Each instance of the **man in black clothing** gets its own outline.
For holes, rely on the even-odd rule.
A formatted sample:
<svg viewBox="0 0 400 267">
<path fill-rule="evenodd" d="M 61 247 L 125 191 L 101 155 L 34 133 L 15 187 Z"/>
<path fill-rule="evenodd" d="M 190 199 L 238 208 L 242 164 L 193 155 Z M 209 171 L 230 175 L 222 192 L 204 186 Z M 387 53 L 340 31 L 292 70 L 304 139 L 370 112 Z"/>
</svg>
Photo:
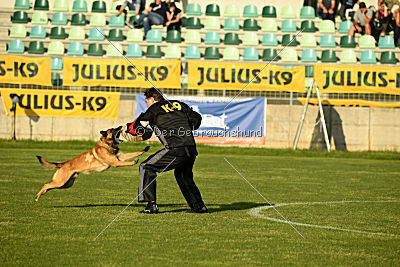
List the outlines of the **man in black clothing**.
<svg viewBox="0 0 400 267">
<path fill-rule="evenodd" d="M 201 115 L 193 110 L 185 103 L 175 100 L 165 100 L 162 94 L 153 87 L 144 91 L 146 104 L 148 108 L 146 112 L 140 114 L 134 122 L 127 124 L 127 133 L 134 135 L 142 135 L 143 140 L 150 138 L 151 134 L 146 126 L 150 126 L 165 148 L 150 156 L 140 164 L 139 171 L 139 202 L 148 202 L 146 207 L 141 213 L 158 213 L 158 208 L 156 202 L 156 178 L 158 173 L 174 169 L 175 177 L 182 193 L 191 209 L 189 212 L 203 213 L 207 213 L 208 210 L 203 201 L 199 190 L 194 182 L 192 169 L 197 155 L 196 144 L 192 132 L 200 127 L 201 121 Z"/>
<path fill-rule="evenodd" d="M 170 0 L 160 1 L 162 0 L 155 0 L 148 8 L 144 10 L 143 14 L 134 22 L 135 26 L 143 22 L 144 32 L 145 36 L 146 35 L 152 25 L 164 25 L 167 19 L 166 16 L 166 13 L 168 9 L 168 5 L 170 2 Z"/>
</svg>

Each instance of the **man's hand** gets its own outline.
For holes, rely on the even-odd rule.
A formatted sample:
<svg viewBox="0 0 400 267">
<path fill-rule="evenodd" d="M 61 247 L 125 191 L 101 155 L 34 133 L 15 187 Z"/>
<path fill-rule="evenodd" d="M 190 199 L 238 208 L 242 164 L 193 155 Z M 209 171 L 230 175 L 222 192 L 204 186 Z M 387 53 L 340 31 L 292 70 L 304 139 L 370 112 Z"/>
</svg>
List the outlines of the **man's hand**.
<svg viewBox="0 0 400 267">
<path fill-rule="evenodd" d="M 333 9 L 329 9 L 328 13 L 331 14 L 335 13 L 334 12 Z"/>
</svg>

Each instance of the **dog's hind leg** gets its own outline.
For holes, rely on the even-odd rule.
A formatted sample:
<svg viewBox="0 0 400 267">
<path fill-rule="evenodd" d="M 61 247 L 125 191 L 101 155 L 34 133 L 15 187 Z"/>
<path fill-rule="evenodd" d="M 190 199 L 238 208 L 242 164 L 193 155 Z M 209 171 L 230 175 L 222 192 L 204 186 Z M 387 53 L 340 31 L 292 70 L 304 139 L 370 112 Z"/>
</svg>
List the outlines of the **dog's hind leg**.
<svg viewBox="0 0 400 267">
<path fill-rule="evenodd" d="M 47 184 L 44 185 L 37 195 L 36 194 L 35 200 L 38 201 L 41 196 L 42 195 L 48 191 L 52 189 L 59 188 L 67 188 L 71 186 L 74 182 L 75 178 L 77 175 L 77 173 L 72 171 L 67 171 L 63 169 L 60 169 L 55 173 L 51 182 Z"/>
</svg>

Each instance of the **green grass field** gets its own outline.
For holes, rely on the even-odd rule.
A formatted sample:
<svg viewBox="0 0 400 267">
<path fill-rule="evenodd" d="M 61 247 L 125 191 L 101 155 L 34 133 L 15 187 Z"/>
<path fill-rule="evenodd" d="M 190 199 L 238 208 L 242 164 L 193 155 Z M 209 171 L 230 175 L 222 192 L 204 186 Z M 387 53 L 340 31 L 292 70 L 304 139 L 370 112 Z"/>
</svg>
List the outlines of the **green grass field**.
<svg viewBox="0 0 400 267">
<path fill-rule="evenodd" d="M 49 161 L 65 161 L 93 147 L 95 142 L 42 142 L 22 141 L 14 142 L 2 140 L 0 144 L 0 199 L 2 210 L 0 217 L 1 259 L 2 265 L 128 265 L 132 266 L 223 265 L 400 265 L 400 154 L 392 152 L 370 152 L 360 153 L 276 150 L 199 146 L 200 153 L 194 168 L 195 180 L 211 213 L 207 214 L 186 214 L 187 207 L 171 172 L 160 175 L 157 181 L 158 199 L 161 214 L 150 215 L 138 214 L 144 206 L 135 201 L 97 240 L 93 238 L 137 195 L 138 167 L 111 168 L 105 172 L 79 176 L 72 188 L 61 190 L 53 190 L 44 195 L 38 202 L 34 201 L 35 194 L 52 178 L 53 171 L 43 170 L 34 155 L 41 155 Z M 282 219 L 274 209 L 262 209 L 266 202 L 225 162 L 224 156 L 287 218 L 293 222 L 362 231 L 371 233 L 360 233 L 295 225 L 305 238 L 298 235 L 290 225 L 265 219 L 265 217 Z M 140 150 L 146 144 L 122 144 L 121 149 L 127 152 Z M 348 203 L 310 203 L 308 202 L 352 201 Z M 161 146 L 154 144 L 148 153 L 154 153 Z M 299 203 L 305 204 L 280 206 L 282 203 Z M 257 207 L 259 218 L 252 215 Z"/>
</svg>

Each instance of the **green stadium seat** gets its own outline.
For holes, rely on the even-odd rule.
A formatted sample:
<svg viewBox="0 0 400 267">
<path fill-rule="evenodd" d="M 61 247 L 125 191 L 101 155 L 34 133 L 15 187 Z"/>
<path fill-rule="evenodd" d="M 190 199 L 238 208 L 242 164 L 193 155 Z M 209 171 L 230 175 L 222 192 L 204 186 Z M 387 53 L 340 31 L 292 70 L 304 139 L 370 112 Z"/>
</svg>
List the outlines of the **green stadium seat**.
<svg viewBox="0 0 400 267">
<path fill-rule="evenodd" d="M 200 22 L 200 18 L 196 17 L 189 17 L 186 22 L 186 28 L 189 29 L 201 29 L 202 27 L 201 23 Z"/>
<path fill-rule="evenodd" d="M 49 43 L 48 48 L 47 54 L 52 55 L 63 55 L 64 53 L 64 44 L 60 41 L 53 41 Z"/>
<path fill-rule="evenodd" d="M 285 34 L 283 35 L 282 36 L 282 46 L 297 46 L 298 44 L 297 40 L 296 39 L 296 35 L 289 34 Z"/>
<path fill-rule="evenodd" d="M 304 32 L 314 32 L 312 33 L 316 32 L 316 29 L 314 21 L 310 20 L 305 20 L 301 22 L 301 24 L 300 29 Z"/>
<path fill-rule="evenodd" d="M 187 31 L 185 37 L 185 43 L 190 44 L 199 44 L 201 43 L 201 39 L 200 34 L 198 31 Z"/>
<path fill-rule="evenodd" d="M 381 53 L 381 55 L 380 60 L 381 64 L 395 64 L 397 63 L 397 59 L 395 55 L 395 52 L 391 51 L 385 51 Z"/>
<path fill-rule="evenodd" d="M 256 19 L 245 19 L 243 25 L 243 30 L 246 31 L 258 31 L 258 24 Z"/>
<path fill-rule="evenodd" d="M 317 43 L 315 37 L 315 35 L 311 33 L 306 33 L 302 35 L 300 42 L 300 46 L 304 48 L 306 47 L 309 48 L 315 48 L 317 47 Z"/>
<path fill-rule="evenodd" d="M 51 72 L 51 77 L 52 85 L 54 86 L 58 86 L 62 85 L 62 83 L 61 74 L 57 72 Z"/>
<path fill-rule="evenodd" d="M 283 8 L 282 6 L 280 17 L 284 19 L 295 19 L 296 17 L 296 12 L 293 6 L 284 6 Z"/>
<path fill-rule="evenodd" d="M 265 61 L 277 61 L 279 60 L 277 51 L 275 50 L 277 49 L 273 49 L 269 48 L 268 49 L 264 49 L 263 52 L 262 60 Z"/>
<path fill-rule="evenodd" d="M 345 48 L 355 48 L 356 46 L 356 44 L 354 36 L 351 36 L 345 35 L 340 38 L 340 47 Z"/>
<path fill-rule="evenodd" d="M 339 28 L 339 33 L 344 34 L 348 34 L 348 33 L 350 29 L 353 24 L 351 21 L 342 21 L 341 23 L 340 21 Z"/>
<path fill-rule="evenodd" d="M 101 28 L 91 28 L 89 32 L 88 40 L 91 41 L 103 41 L 105 38 L 104 30 Z M 142 41 L 143 39 L 143 34 L 142 36 Z M 129 37 L 129 33 L 128 31 L 128 35 Z"/>
<path fill-rule="evenodd" d="M 46 38 L 46 30 L 44 26 L 40 25 L 33 25 L 30 32 L 30 38 L 33 38 L 42 39 Z"/>
<path fill-rule="evenodd" d="M 201 16 L 202 14 L 200 4 L 196 3 L 189 3 L 187 6 L 186 11 L 186 15 L 188 15 Z"/>
<path fill-rule="evenodd" d="M 277 16 L 276 12 L 276 8 L 273 6 L 264 6 L 262 12 L 262 17 L 272 18 L 276 18 Z"/>
<path fill-rule="evenodd" d="M 317 55 L 315 50 L 313 49 L 304 49 L 302 52 L 301 61 L 305 63 L 316 63 L 317 61 Z"/>
<path fill-rule="evenodd" d="M 298 61 L 298 56 L 295 48 L 289 47 L 287 48 L 282 50 L 281 55 L 281 61 L 284 62 L 290 62 L 297 63 Z"/>
<path fill-rule="evenodd" d="M 176 30 L 171 30 L 167 32 L 166 38 L 166 42 L 171 43 L 181 43 L 182 39 L 181 36 L 181 32 Z"/>
<path fill-rule="evenodd" d="M 14 4 L 14 9 L 16 9 L 29 10 L 30 8 L 30 1 L 28 0 L 16 0 Z"/>
<path fill-rule="evenodd" d="M 103 56 L 104 53 L 102 45 L 98 43 L 90 43 L 88 49 L 87 55 L 90 56 Z"/>
<path fill-rule="evenodd" d="M 268 19 L 264 19 L 262 22 L 261 30 L 264 32 L 276 32 L 278 31 L 277 22 L 276 24 L 276 19 L 270 18 L 266 18 Z"/>
<path fill-rule="evenodd" d="M 68 21 L 67 16 L 65 13 L 59 12 L 58 13 L 54 13 L 52 17 L 51 24 L 54 25 L 67 25 Z"/>
<path fill-rule="evenodd" d="M 27 13 L 24 11 L 15 11 L 13 14 L 12 18 L 12 22 L 15 23 L 28 23 L 29 20 L 28 17 Z"/>
<path fill-rule="evenodd" d="M 71 20 L 71 25 L 78 26 L 85 26 L 87 24 L 86 15 L 82 13 L 76 13 L 72 15 Z M 96 26 L 98 25 L 94 25 L 92 26 Z"/>
<path fill-rule="evenodd" d="M 303 19 L 315 19 L 315 11 L 313 7 L 311 6 L 303 6 L 300 10 L 300 18 Z"/>
<path fill-rule="evenodd" d="M 224 11 L 224 16 L 227 17 L 239 17 L 240 15 L 239 9 L 237 5 L 233 4 L 229 4 L 225 6 Z"/>
<path fill-rule="evenodd" d="M 67 54 L 70 56 L 82 56 L 84 53 L 84 48 L 82 43 L 80 42 L 72 42 L 68 45 L 68 49 Z"/>
<path fill-rule="evenodd" d="M 50 39 L 65 39 L 66 37 L 65 28 L 64 28 L 60 26 L 56 26 L 51 28 L 50 35 L 49 34 Z"/>
<path fill-rule="evenodd" d="M 138 44 L 129 44 L 127 48 L 126 56 L 129 57 L 139 58 L 143 56 L 142 47 Z"/>
<path fill-rule="evenodd" d="M 146 56 L 146 57 L 151 58 L 161 58 L 162 56 L 161 47 L 157 45 L 150 45 L 147 47 Z"/>
<path fill-rule="evenodd" d="M 90 11 L 100 13 L 105 13 L 107 12 L 106 8 L 106 4 L 105 2 L 100 0 L 101 1 L 94 1 L 92 5 L 92 10 Z"/>
<path fill-rule="evenodd" d="M 277 35 L 273 33 L 267 33 L 263 35 L 262 40 L 262 45 L 265 46 L 277 46 L 278 44 Z"/>
<path fill-rule="evenodd" d="M 333 35 L 328 34 L 326 35 L 322 35 L 320 38 L 320 47 L 332 47 L 332 48 L 336 47 L 336 43 L 335 38 Z"/>
<path fill-rule="evenodd" d="M 322 20 L 319 26 L 319 32 L 321 33 L 334 34 L 336 32 L 335 27 L 335 25 L 333 21 L 329 20 Z"/>
<path fill-rule="evenodd" d="M 88 11 L 87 4 L 86 0 L 75 0 L 73 3 L 72 12 L 86 12 Z"/>
<path fill-rule="evenodd" d="M 229 31 L 239 31 L 240 27 L 239 26 L 239 22 L 237 18 L 226 18 L 224 22 L 224 30 Z"/>
<path fill-rule="evenodd" d="M 28 52 L 30 54 L 44 54 L 44 47 L 43 42 L 39 41 L 32 41 L 29 43 Z"/>
<path fill-rule="evenodd" d="M 69 37 L 68 39 L 71 40 L 84 40 L 85 38 L 85 31 L 83 27 L 79 27 L 79 26 L 77 27 L 72 27 L 70 28 Z"/>
<path fill-rule="evenodd" d="M 364 35 L 362 36 L 361 36 L 358 43 L 359 47 L 359 48 L 364 49 L 375 49 L 376 47 L 375 42 L 375 38 L 370 35 Z"/>
<path fill-rule="evenodd" d="M 252 47 L 248 47 L 244 49 L 243 55 L 243 59 L 247 61 L 257 61 L 259 60 L 259 56 L 258 51 L 256 48 Z"/>
<path fill-rule="evenodd" d="M 258 46 L 259 44 L 258 36 L 256 32 L 247 32 L 245 33 L 244 33 L 242 41 L 243 45 L 248 46 Z"/>
<path fill-rule="evenodd" d="M 90 19 L 90 23 L 89 21 L 90 26 L 102 27 L 106 26 L 106 18 L 104 14 L 98 13 L 92 13 Z"/>
<path fill-rule="evenodd" d="M 220 36 L 218 32 L 206 32 L 205 37 L 204 43 L 207 44 L 220 44 Z"/>
<path fill-rule="evenodd" d="M 49 9 L 49 5 L 48 0 L 35 0 L 34 7 L 35 10 L 44 10 L 48 11 Z"/>
<path fill-rule="evenodd" d="M 224 37 L 224 44 L 227 45 L 238 45 L 240 44 L 239 37 L 237 33 L 226 33 Z"/>
<path fill-rule="evenodd" d="M 220 16 L 220 9 L 219 5 L 215 4 L 209 4 L 206 6 L 206 10 L 205 15 L 208 16 Z"/>
<path fill-rule="evenodd" d="M 13 24 L 10 29 L 10 35 L 8 35 L 12 38 L 24 38 L 28 35 L 27 34 L 26 28 L 24 24 Z"/>
<path fill-rule="evenodd" d="M 305 66 L 305 77 L 308 78 L 313 78 L 314 76 L 314 66 L 313 66 L 307 65 L 309 66 Z M 310 85 L 312 84 L 308 85 L 308 87 L 312 86 Z"/>
<path fill-rule="evenodd" d="M 218 17 L 210 17 L 206 18 L 204 26 L 205 30 L 220 30 L 221 28 L 220 21 Z"/>
<path fill-rule="evenodd" d="M 113 14 L 118 13 L 117 6 L 119 5 L 123 5 L 123 2 L 125 1 L 112 1 L 111 4 L 110 10 L 109 12 Z"/>
<path fill-rule="evenodd" d="M 54 0 L 53 6 L 52 10 L 55 11 L 61 11 L 68 12 L 69 10 L 69 1 L 67 0 Z"/>
<path fill-rule="evenodd" d="M 123 55 L 123 49 L 121 44 L 118 43 L 108 44 L 106 51 L 106 57 L 122 57 Z"/>
<path fill-rule="evenodd" d="M 387 36 L 382 36 L 379 38 L 378 47 L 381 49 L 394 49 L 395 47 L 394 38 L 391 36 L 385 35 Z"/>
<path fill-rule="evenodd" d="M 343 49 L 340 56 L 340 63 L 345 64 L 355 64 L 357 63 L 357 59 L 355 51 L 351 49 Z"/>
<path fill-rule="evenodd" d="M 239 49 L 235 47 L 226 47 L 223 52 L 223 60 L 230 61 L 239 61 L 240 57 L 239 53 Z"/>
<path fill-rule="evenodd" d="M 243 10 L 243 17 L 250 17 L 257 18 L 258 16 L 258 10 L 256 6 L 254 5 L 246 5 Z"/>
<path fill-rule="evenodd" d="M 24 43 L 22 40 L 11 40 L 9 44 L 8 43 L 8 48 L 7 52 L 10 53 L 24 53 L 25 50 Z"/>
<path fill-rule="evenodd" d="M 179 45 L 175 45 L 176 44 L 172 45 L 168 45 L 166 48 L 165 53 L 165 58 L 168 59 L 181 59 L 181 49 Z"/>
<path fill-rule="evenodd" d="M 147 32 L 146 39 L 147 42 L 154 42 L 158 43 L 162 42 L 162 35 L 160 30 L 156 29 L 152 29 Z"/>
<path fill-rule="evenodd" d="M 374 51 L 372 50 L 363 50 L 365 51 L 361 51 L 360 60 L 361 63 L 364 64 L 376 64 L 377 62 L 376 55 Z"/>
<path fill-rule="evenodd" d="M 187 46 L 185 50 L 185 58 L 188 59 L 200 59 L 201 56 L 199 47 L 197 46 Z"/>
<path fill-rule="evenodd" d="M 321 62 L 326 63 L 335 63 L 337 62 L 337 58 L 336 53 L 334 50 L 323 50 L 321 56 Z"/>
<path fill-rule="evenodd" d="M 124 40 L 124 36 L 122 30 L 120 29 L 110 29 L 109 34 L 107 39 L 110 41 L 122 41 Z"/>
<path fill-rule="evenodd" d="M 142 30 L 140 29 L 130 29 L 127 34 L 127 41 L 130 42 L 143 42 L 144 34 Z"/>
<path fill-rule="evenodd" d="M 44 25 L 48 23 L 48 16 L 46 12 L 42 11 L 35 11 L 32 16 L 32 20 L 31 23 L 34 24 L 42 24 Z"/>
<path fill-rule="evenodd" d="M 296 22 L 295 21 L 291 19 L 286 19 L 288 20 L 284 20 L 282 21 L 281 30 L 283 32 L 297 32 Z"/>
<path fill-rule="evenodd" d="M 217 47 L 206 47 L 204 57 L 204 59 L 209 60 L 218 60 L 220 59 L 220 55 L 219 48 Z"/>
<path fill-rule="evenodd" d="M 111 15 L 109 21 L 109 26 L 112 27 L 124 27 L 125 25 L 125 23 L 124 16 L 121 16 Z"/>
</svg>

